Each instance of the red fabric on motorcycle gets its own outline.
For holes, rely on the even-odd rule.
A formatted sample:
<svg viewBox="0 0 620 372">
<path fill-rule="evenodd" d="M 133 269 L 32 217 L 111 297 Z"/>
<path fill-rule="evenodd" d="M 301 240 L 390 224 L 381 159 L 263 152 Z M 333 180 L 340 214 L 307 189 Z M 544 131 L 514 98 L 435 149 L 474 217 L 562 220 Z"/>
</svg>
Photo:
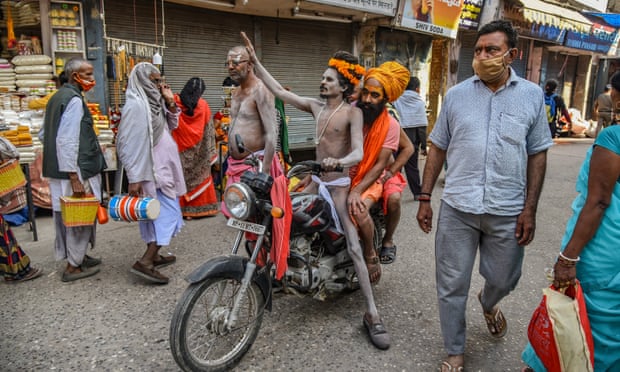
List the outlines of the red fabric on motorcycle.
<svg viewBox="0 0 620 372">
<path fill-rule="evenodd" d="M 288 180 L 286 176 L 282 175 L 274 179 L 271 191 L 271 197 L 273 206 L 283 208 L 284 214 L 282 218 L 274 218 L 272 226 L 273 239 L 270 255 L 271 261 L 275 263 L 276 267 L 276 279 L 279 281 L 287 270 L 287 261 L 289 254 L 289 244 L 290 230 L 292 218 L 292 204 L 290 199 L 290 195 L 288 191 Z"/>
</svg>

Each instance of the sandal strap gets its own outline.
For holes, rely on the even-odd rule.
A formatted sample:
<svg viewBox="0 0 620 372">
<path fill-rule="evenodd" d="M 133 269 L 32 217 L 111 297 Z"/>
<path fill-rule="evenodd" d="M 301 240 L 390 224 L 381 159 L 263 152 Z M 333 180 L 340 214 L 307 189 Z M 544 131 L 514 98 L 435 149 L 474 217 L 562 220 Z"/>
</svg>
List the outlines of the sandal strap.
<svg viewBox="0 0 620 372">
<path fill-rule="evenodd" d="M 370 257 L 364 256 L 364 259 L 367 264 L 378 264 L 380 261 L 379 257 L 376 255 L 372 257 Z"/>
</svg>

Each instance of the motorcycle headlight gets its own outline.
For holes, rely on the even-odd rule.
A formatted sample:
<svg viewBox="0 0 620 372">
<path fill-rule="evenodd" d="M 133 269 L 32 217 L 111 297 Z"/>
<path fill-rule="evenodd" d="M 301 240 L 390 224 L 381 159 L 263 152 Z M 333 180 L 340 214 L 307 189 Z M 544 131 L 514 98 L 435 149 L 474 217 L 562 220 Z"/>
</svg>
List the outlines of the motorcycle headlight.
<svg viewBox="0 0 620 372">
<path fill-rule="evenodd" d="M 224 201 L 225 205 L 232 217 L 241 220 L 245 220 L 253 214 L 253 210 L 255 199 L 255 194 L 248 186 L 242 183 L 235 183 L 226 189 L 224 196 Z"/>
</svg>

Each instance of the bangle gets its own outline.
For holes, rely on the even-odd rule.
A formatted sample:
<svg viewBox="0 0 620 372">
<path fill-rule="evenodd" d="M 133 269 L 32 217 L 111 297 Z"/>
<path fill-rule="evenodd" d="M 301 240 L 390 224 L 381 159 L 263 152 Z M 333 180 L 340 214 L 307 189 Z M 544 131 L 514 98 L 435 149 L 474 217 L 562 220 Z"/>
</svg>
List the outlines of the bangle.
<svg viewBox="0 0 620 372">
<path fill-rule="evenodd" d="M 430 203 L 431 201 L 431 199 L 418 199 L 419 202 L 426 202 Z"/>
<path fill-rule="evenodd" d="M 576 258 L 570 258 L 564 255 L 563 252 L 560 252 L 558 257 L 564 260 L 569 262 L 576 263 L 580 261 L 580 257 L 579 256 Z"/>
<path fill-rule="evenodd" d="M 576 264 L 575 262 L 571 262 L 563 260 L 564 259 L 559 258 L 557 261 L 557 264 L 562 265 L 560 266 L 571 268 L 576 266 Z"/>
<path fill-rule="evenodd" d="M 417 194 L 420 195 L 425 195 L 429 197 L 429 199 L 432 195 L 431 193 L 421 192 Z"/>
</svg>

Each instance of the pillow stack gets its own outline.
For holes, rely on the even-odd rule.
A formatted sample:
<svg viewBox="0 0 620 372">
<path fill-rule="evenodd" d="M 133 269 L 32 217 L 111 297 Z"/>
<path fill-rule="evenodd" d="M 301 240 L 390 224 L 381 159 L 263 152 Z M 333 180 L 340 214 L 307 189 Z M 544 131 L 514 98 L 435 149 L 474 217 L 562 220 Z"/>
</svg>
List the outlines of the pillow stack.
<svg viewBox="0 0 620 372">
<path fill-rule="evenodd" d="M 46 87 L 53 76 L 52 72 L 53 68 L 51 64 L 52 59 L 48 56 L 44 55 L 23 55 L 19 56 L 15 56 L 11 62 L 15 65 L 16 83 L 19 92 L 29 93 L 36 92 L 34 93 L 46 94 Z"/>
<path fill-rule="evenodd" d="M 15 86 L 15 74 L 14 69 L 7 59 L 0 58 L 0 92 L 4 92 L 15 91 L 16 87 Z"/>
<path fill-rule="evenodd" d="M 22 0 L 15 3 L 14 8 L 17 11 L 14 14 L 15 19 L 14 21 L 16 26 L 20 27 L 31 26 L 35 26 L 40 24 L 40 11 L 39 0 Z"/>
</svg>

